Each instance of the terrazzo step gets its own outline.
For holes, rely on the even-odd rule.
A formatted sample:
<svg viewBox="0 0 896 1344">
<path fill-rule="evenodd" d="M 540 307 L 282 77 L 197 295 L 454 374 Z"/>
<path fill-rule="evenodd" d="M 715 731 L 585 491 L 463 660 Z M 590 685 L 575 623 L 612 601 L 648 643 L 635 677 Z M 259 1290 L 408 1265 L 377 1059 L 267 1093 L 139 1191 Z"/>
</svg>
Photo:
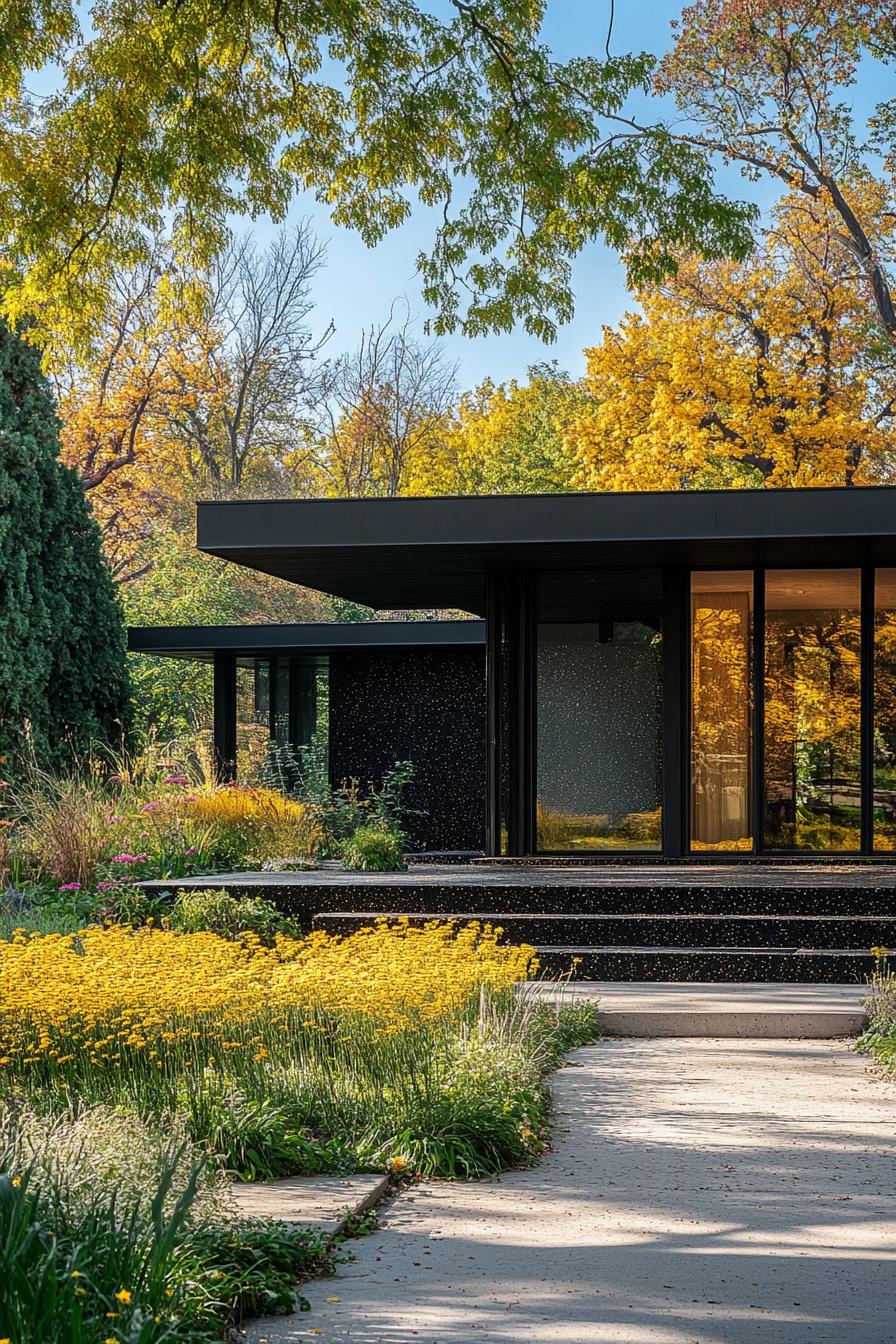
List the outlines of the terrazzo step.
<svg viewBox="0 0 896 1344">
<path fill-rule="evenodd" d="M 896 946 L 896 918 L 875 915 L 729 914 L 579 914 L 532 912 L 521 914 L 491 909 L 475 912 L 426 912 L 410 914 L 391 909 L 372 912 L 342 910 L 315 914 L 313 927 L 335 934 L 348 934 L 369 924 L 373 918 L 404 919 L 417 926 L 434 919 L 454 919 L 461 923 L 476 921 L 502 927 L 506 940 L 550 946 L 557 944 L 589 946 L 736 947 L 767 948 L 793 947 L 838 948 L 846 946 L 867 951 L 874 946 Z"/>
<path fill-rule="evenodd" d="M 471 880 L 444 885 L 420 883 L 317 885 L 311 880 L 302 892 L 314 913 L 338 914 L 347 910 L 375 915 L 385 908 L 396 914 L 416 914 L 422 910 L 443 919 L 461 908 L 469 908 L 471 896 L 479 908 L 502 911 L 504 918 L 533 911 L 547 915 L 634 915 L 659 914 L 728 916 L 733 909 L 740 914 L 764 917 L 779 915 L 896 916 L 896 889 L 870 889 L 807 887 L 780 887 L 773 889 L 707 888 L 697 884 L 681 887 L 641 883 L 622 887 L 615 884 L 534 884 L 523 886 L 494 881 L 476 883 Z M 281 904 L 293 895 L 287 887 L 263 892 Z"/>
<path fill-rule="evenodd" d="M 863 984 L 874 966 L 868 950 L 855 948 L 739 947 L 693 947 L 567 946 L 551 945 L 538 948 L 541 975 L 550 977 L 572 973 L 573 979 L 582 980 L 671 982 L 675 981 L 813 983 L 840 984 Z"/>
</svg>

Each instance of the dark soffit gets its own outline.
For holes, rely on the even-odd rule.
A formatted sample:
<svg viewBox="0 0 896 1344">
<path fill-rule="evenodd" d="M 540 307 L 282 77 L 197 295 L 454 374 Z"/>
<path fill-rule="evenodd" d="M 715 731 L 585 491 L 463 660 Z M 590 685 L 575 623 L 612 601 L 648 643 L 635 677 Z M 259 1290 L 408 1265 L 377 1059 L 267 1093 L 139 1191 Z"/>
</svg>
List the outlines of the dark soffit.
<svg viewBox="0 0 896 1344">
<path fill-rule="evenodd" d="M 463 648 L 485 645 L 485 624 L 479 620 L 453 621 L 402 621 L 198 626 L 128 627 L 128 651 L 195 660 L 210 661 L 216 651 L 233 653 L 239 658 L 321 655 L 345 651 L 384 651 Z"/>
<path fill-rule="evenodd" d="M 896 486 L 815 489 L 340 500 L 200 501 L 197 510 L 198 549 L 290 581 L 379 608 L 430 607 L 483 612 L 486 571 L 504 566 L 611 567 L 673 563 L 731 566 L 745 564 L 846 563 L 860 551 L 884 562 L 896 562 Z"/>
</svg>

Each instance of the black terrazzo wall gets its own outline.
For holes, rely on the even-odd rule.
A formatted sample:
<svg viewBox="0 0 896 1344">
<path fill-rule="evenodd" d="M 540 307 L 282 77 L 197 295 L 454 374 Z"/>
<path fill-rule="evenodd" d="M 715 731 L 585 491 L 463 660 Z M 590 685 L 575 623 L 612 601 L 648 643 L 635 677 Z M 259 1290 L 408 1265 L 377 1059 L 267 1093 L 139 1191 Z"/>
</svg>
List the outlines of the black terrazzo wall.
<svg viewBox="0 0 896 1344">
<path fill-rule="evenodd" d="M 425 814 L 410 816 L 406 822 L 413 849 L 482 851 L 485 842 L 486 760 L 485 656 L 482 649 L 336 653 L 330 656 L 329 705 L 330 776 L 334 784 L 348 778 L 379 781 L 396 760 L 411 760 L 417 773 L 407 793 L 408 806 Z"/>
</svg>

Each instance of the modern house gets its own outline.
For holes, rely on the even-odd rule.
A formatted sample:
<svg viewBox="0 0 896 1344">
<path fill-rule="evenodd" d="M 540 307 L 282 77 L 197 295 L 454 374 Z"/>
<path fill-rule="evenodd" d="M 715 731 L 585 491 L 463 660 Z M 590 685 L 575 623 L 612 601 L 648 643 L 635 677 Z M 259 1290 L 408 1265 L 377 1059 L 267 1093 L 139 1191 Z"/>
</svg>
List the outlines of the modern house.
<svg viewBox="0 0 896 1344">
<path fill-rule="evenodd" d="M 375 608 L 456 611 L 479 619 L 334 626 L 132 632 L 132 648 L 214 660 L 217 752 L 223 774 L 234 770 L 240 677 L 247 679 L 263 732 L 301 744 L 314 730 L 314 695 L 328 698 L 330 778 L 375 778 L 396 759 L 411 759 L 419 769 L 414 842 L 429 851 L 480 851 L 486 866 L 398 875 L 387 884 L 296 874 L 307 922 L 342 930 L 377 913 L 484 915 L 546 948 L 549 966 L 576 952 L 586 973 L 603 978 L 843 979 L 866 974 L 871 945 L 895 941 L 896 837 L 896 488 L 875 488 L 376 500 L 208 502 L 198 506 L 198 547 L 206 553 Z M 506 868 L 535 858 L 551 867 Z"/>
<path fill-rule="evenodd" d="M 379 782 L 396 761 L 411 760 L 416 771 L 406 796 L 409 809 L 406 825 L 413 847 L 420 851 L 483 853 L 485 845 L 486 754 L 485 623 L 473 621 L 394 621 L 293 625 L 130 628 L 130 651 L 214 664 L 214 750 L 222 779 L 252 777 L 269 741 L 294 752 L 320 742 L 330 781 L 335 785 L 350 779 Z"/>
</svg>

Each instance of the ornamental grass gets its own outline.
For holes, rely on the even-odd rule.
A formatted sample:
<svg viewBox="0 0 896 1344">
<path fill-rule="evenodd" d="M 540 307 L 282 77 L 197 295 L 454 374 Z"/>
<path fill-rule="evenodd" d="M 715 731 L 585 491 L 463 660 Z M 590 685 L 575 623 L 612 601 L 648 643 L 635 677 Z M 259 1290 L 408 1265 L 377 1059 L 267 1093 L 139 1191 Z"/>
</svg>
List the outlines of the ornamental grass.
<svg viewBox="0 0 896 1344">
<path fill-rule="evenodd" d="M 486 1174 L 537 1154 L 548 1101 L 542 1078 L 560 1050 L 596 1034 L 593 1013 L 569 1010 L 562 1024 L 552 1011 L 513 991 L 537 968 L 533 948 L 501 945 L 499 930 L 481 925 L 378 923 L 346 939 L 317 932 L 302 940 L 278 936 L 270 948 L 249 934 L 230 942 L 211 933 L 179 933 L 163 928 L 90 928 L 75 935 L 19 935 L 0 947 L 0 1063 L 9 1087 L 49 1110 L 79 1103 L 119 1105 L 143 1117 L 181 1116 L 189 1134 L 228 1168 L 248 1178 L 397 1164 L 447 1176 Z"/>
</svg>

